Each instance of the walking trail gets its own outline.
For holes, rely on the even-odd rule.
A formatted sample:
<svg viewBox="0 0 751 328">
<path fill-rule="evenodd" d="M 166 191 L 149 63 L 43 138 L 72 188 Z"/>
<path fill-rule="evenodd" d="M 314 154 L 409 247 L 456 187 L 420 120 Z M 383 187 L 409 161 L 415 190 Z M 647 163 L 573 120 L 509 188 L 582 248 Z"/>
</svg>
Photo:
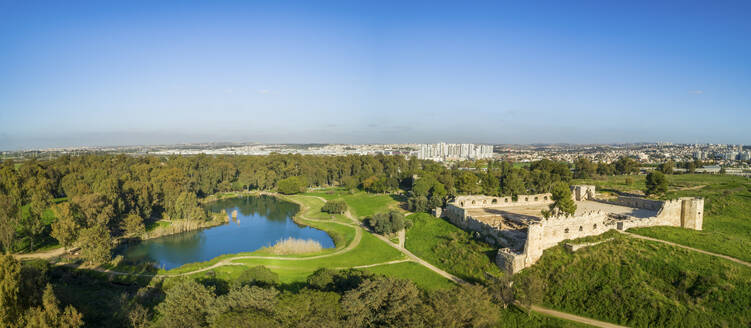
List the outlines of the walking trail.
<svg viewBox="0 0 751 328">
<path fill-rule="evenodd" d="M 623 231 L 618 231 L 629 236 L 635 238 L 657 242 L 663 243 L 669 245 L 697 252 L 704 254 L 721 258 L 740 264 L 746 266 L 751 267 L 751 263 L 735 258 L 728 256 L 720 254 L 714 253 L 699 249 L 663 240 L 645 236 Z"/>
</svg>

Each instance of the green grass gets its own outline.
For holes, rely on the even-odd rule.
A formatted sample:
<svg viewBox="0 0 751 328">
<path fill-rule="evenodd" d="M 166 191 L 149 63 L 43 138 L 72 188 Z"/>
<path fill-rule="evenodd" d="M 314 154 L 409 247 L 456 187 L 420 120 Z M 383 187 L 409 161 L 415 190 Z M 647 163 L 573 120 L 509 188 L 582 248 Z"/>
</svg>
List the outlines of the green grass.
<svg viewBox="0 0 751 328">
<path fill-rule="evenodd" d="M 543 302 L 546 306 L 567 312 L 624 325 L 641 327 L 666 326 L 670 327 L 695 326 L 728 326 L 747 327 L 751 321 L 751 268 L 723 259 L 655 242 L 636 239 L 612 231 L 600 236 L 584 238 L 576 242 L 614 238 L 613 240 L 572 253 L 559 246 L 547 249 L 538 263 L 514 276 L 518 284 L 530 277 L 541 281 L 545 287 Z"/>
<path fill-rule="evenodd" d="M 632 232 L 738 258 L 747 261 L 751 261 L 751 217 L 751 180 L 741 177 L 725 175 L 713 175 L 688 174 L 684 175 L 668 175 L 669 191 L 661 198 L 668 199 L 682 197 L 704 197 L 705 201 L 703 231 L 690 230 L 674 227 L 656 227 L 631 229 Z M 609 190 L 618 190 L 627 191 L 631 189 L 621 183 L 626 178 L 622 176 L 610 177 L 606 180 L 584 180 L 576 182 L 592 183 Z M 635 181 L 634 185 L 643 185 L 644 176 L 631 176 Z"/>
<path fill-rule="evenodd" d="M 433 290 L 453 287 L 453 282 L 447 279 L 419 264 L 412 262 L 403 262 L 401 263 L 391 264 L 371 267 L 362 269 L 362 270 L 378 274 L 411 280 L 415 282 L 417 286 L 425 290 Z"/>
<path fill-rule="evenodd" d="M 153 221 L 148 221 L 145 226 L 145 230 L 148 232 L 154 230 L 158 228 L 165 228 L 171 225 L 171 221 L 159 220 L 151 220 Z"/>
<path fill-rule="evenodd" d="M 241 263 L 252 266 L 259 265 L 263 265 L 280 275 L 281 282 L 289 282 L 300 281 L 319 268 L 347 268 L 355 266 L 386 262 L 405 258 L 402 253 L 368 233 L 364 233 L 361 241 L 359 245 L 351 251 L 337 255 L 318 259 L 302 260 L 280 260 L 258 259 L 242 259 L 232 261 L 235 263 Z"/>
<path fill-rule="evenodd" d="M 465 280 L 477 282 L 485 280 L 486 273 L 497 275 L 502 274 L 499 268 L 495 265 L 494 260 L 497 249 L 487 244 L 472 239 L 470 233 L 466 232 L 446 221 L 424 213 L 410 215 L 409 217 L 413 222 L 413 226 L 408 230 L 406 236 L 405 247 L 417 256 L 444 270 Z"/>
<path fill-rule="evenodd" d="M 328 200 L 341 199 L 346 202 L 353 215 L 361 219 L 372 215 L 379 212 L 385 211 L 396 206 L 398 202 L 393 199 L 391 195 L 383 194 L 373 194 L 361 191 L 357 191 L 351 194 L 349 191 L 338 188 L 331 189 L 305 193 L 305 195 L 320 197 Z"/>
<path fill-rule="evenodd" d="M 346 216 L 339 214 L 330 214 L 321 211 L 322 206 L 325 204 L 323 200 L 313 197 L 309 197 L 301 195 L 286 195 L 281 198 L 304 205 L 305 209 L 299 215 L 303 217 L 319 220 L 333 220 L 346 223 L 353 223 Z"/>
</svg>

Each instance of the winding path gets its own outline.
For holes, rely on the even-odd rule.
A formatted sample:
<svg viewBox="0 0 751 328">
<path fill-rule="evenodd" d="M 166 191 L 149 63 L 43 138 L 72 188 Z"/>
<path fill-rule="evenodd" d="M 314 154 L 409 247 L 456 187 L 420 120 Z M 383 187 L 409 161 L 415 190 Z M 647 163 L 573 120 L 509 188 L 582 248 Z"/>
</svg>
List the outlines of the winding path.
<svg viewBox="0 0 751 328">
<path fill-rule="evenodd" d="M 658 242 L 677 247 L 697 252 L 704 254 L 721 258 L 740 264 L 746 266 L 751 267 L 751 263 L 732 257 L 695 248 L 679 244 L 672 242 L 654 238 L 645 236 L 623 231 L 618 231 L 624 234 L 634 238 Z"/>
<path fill-rule="evenodd" d="M 605 328 L 625 328 L 625 326 L 618 325 L 607 322 L 597 320 L 572 314 L 558 311 L 550 309 L 535 305 L 531 305 L 530 310 L 538 313 L 557 318 L 582 323 L 593 326 Z"/>
</svg>

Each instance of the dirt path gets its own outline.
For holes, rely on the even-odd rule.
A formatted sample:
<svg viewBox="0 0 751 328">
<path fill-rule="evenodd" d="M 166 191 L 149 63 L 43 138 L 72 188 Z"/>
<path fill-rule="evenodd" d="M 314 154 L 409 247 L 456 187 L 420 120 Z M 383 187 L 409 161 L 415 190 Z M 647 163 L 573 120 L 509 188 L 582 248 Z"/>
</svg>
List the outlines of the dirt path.
<svg viewBox="0 0 751 328">
<path fill-rule="evenodd" d="M 625 326 L 622 326 L 589 318 L 567 313 L 553 310 L 535 305 L 531 305 L 531 310 L 538 313 L 553 317 L 567 320 L 582 323 L 593 326 L 605 328 L 625 328 Z"/>
<path fill-rule="evenodd" d="M 668 241 L 640 235 L 628 232 L 622 231 L 618 231 L 629 236 L 640 239 L 658 242 L 677 247 L 717 257 L 732 261 L 733 262 L 750 267 L 751 267 L 751 263 L 732 257 L 703 250 L 679 244 Z"/>
<path fill-rule="evenodd" d="M 29 259 L 48 259 L 61 256 L 65 253 L 65 249 L 62 247 L 57 248 L 45 251 L 25 254 L 13 254 L 14 257 L 20 260 Z"/>
</svg>

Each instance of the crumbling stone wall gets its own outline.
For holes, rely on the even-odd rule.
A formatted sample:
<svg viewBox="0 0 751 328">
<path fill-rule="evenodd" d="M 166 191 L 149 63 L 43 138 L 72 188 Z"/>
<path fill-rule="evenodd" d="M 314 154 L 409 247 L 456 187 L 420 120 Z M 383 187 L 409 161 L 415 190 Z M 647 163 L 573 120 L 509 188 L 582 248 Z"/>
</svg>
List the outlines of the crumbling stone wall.
<svg viewBox="0 0 751 328">
<path fill-rule="evenodd" d="M 456 196 L 453 202 L 449 203 L 452 205 L 463 208 L 487 208 L 504 207 L 528 205 L 541 205 L 552 203 L 552 194 L 548 193 L 542 193 L 544 194 L 522 195 L 518 195 L 515 201 L 512 196 L 498 197 L 479 195 L 470 195 Z"/>
</svg>

